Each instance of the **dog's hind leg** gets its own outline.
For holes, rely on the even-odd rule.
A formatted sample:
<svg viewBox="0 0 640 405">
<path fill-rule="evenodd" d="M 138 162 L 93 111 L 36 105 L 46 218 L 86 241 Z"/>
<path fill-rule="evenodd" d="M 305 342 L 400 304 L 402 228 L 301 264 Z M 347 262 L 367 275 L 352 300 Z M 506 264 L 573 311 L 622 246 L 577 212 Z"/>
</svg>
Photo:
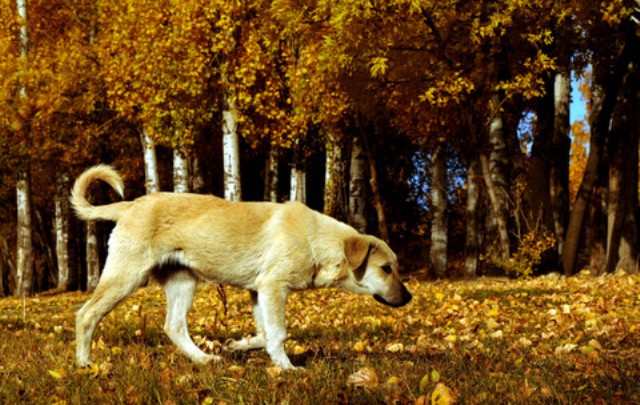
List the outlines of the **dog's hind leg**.
<svg viewBox="0 0 640 405">
<path fill-rule="evenodd" d="M 148 271 L 140 270 L 145 268 L 143 261 L 127 260 L 133 256 L 120 254 L 109 256 L 98 285 L 92 296 L 77 313 L 76 320 L 76 364 L 81 367 L 89 366 L 92 360 L 90 355 L 92 336 L 97 325 L 103 317 L 141 285 L 147 279 Z M 151 268 L 150 264 L 146 266 L 147 270 Z"/>
<path fill-rule="evenodd" d="M 244 337 L 238 340 L 228 339 L 225 343 L 225 349 L 236 351 L 243 351 L 255 349 L 261 349 L 266 347 L 265 331 L 262 314 L 258 300 L 258 293 L 255 291 L 250 291 L 251 300 L 253 308 L 253 312 L 256 325 L 256 336 Z"/>
<path fill-rule="evenodd" d="M 193 274 L 186 270 L 180 270 L 170 275 L 164 282 L 164 287 L 167 303 L 167 311 L 164 329 L 171 340 L 183 353 L 193 361 L 197 363 L 206 363 L 212 361 L 219 361 L 220 357 L 207 354 L 200 350 L 194 343 L 188 333 L 187 318 L 188 313 L 191 307 L 195 291 L 197 280 Z"/>
</svg>

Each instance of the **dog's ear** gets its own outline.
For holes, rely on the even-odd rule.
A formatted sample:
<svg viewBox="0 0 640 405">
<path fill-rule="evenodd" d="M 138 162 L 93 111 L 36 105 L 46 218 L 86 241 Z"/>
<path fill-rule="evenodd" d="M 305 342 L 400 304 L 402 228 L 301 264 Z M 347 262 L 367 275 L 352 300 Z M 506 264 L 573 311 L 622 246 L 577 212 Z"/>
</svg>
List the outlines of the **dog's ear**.
<svg viewBox="0 0 640 405">
<path fill-rule="evenodd" d="M 371 247 L 371 242 L 362 236 L 353 236 L 348 238 L 344 242 L 345 255 L 349 265 L 353 270 L 356 280 L 360 281 L 366 272 L 368 258 Z"/>
</svg>

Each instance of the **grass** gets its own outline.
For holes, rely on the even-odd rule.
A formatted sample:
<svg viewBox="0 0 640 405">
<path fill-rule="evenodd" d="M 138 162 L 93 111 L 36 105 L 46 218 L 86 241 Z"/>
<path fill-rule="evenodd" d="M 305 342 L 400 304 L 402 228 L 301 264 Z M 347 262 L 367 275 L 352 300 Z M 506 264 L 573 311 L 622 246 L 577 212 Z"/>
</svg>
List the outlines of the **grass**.
<svg viewBox="0 0 640 405">
<path fill-rule="evenodd" d="M 605 278 L 574 278 L 557 281 L 538 279 L 529 281 L 409 282 L 415 300 L 405 308 L 393 309 L 378 305 L 372 298 L 333 291 L 311 291 L 292 295 L 287 305 L 289 339 L 286 348 L 294 364 L 305 367 L 304 371 L 286 372 L 273 368 L 265 352 L 222 353 L 223 362 L 202 366 L 194 365 L 178 352 L 162 331 L 165 311 L 162 289 L 152 285 L 137 292 L 103 320 L 96 332 L 92 352 L 95 368 L 78 370 L 74 366 L 74 316 L 88 295 L 79 292 L 23 299 L 2 298 L 0 306 L 0 403 L 57 403 L 268 404 L 331 403 L 368 404 L 429 402 L 437 384 L 443 384 L 460 403 L 640 403 L 640 277 L 634 276 Z M 195 342 L 208 352 L 219 352 L 223 340 L 252 333 L 253 325 L 248 295 L 240 290 L 226 288 L 226 312 L 214 287 L 202 285 L 189 318 L 190 330 Z M 365 367 L 373 371 L 373 377 L 357 384 L 349 383 L 351 376 Z"/>
</svg>

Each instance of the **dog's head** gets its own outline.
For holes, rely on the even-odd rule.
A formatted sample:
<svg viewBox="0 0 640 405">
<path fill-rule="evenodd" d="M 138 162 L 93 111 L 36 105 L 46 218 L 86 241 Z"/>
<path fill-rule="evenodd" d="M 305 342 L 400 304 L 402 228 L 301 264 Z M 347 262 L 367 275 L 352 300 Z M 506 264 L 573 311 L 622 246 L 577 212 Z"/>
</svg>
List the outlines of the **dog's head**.
<svg viewBox="0 0 640 405">
<path fill-rule="evenodd" d="M 372 295 L 378 302 L 395 307 L 403 306 L 411 301 L 412 296 L 399 278 L 398 269 L 398 264 L 396 256 L 386 243 L 379 239 L 368 235 L 359 235 L 349 237 L 344 240 L 344 250 L 346 261 L 345 265 L 348 269 L 348 275 L 341 284 L 343 289 L 357 293 L 364 293 Z"/>
</svg>

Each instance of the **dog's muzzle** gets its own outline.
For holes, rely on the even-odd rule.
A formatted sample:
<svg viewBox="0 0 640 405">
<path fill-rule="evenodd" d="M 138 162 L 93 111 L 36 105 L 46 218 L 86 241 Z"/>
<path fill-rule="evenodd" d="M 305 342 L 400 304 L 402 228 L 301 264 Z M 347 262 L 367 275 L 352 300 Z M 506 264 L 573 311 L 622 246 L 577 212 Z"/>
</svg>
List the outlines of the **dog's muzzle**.
<svg viewBox="0 0 640 405">
<path fill-rule="evenodd" d="M 385 305 L 393 307 L 401 307 L 407 305 L 412 299 L 412 295 L 403 284 L 402 287 L 399 299 L 397 301 L 395 300 L 389 301 L 377 294 L 374 294 L 373 296 L 375 300 Z"/>
</svg>

